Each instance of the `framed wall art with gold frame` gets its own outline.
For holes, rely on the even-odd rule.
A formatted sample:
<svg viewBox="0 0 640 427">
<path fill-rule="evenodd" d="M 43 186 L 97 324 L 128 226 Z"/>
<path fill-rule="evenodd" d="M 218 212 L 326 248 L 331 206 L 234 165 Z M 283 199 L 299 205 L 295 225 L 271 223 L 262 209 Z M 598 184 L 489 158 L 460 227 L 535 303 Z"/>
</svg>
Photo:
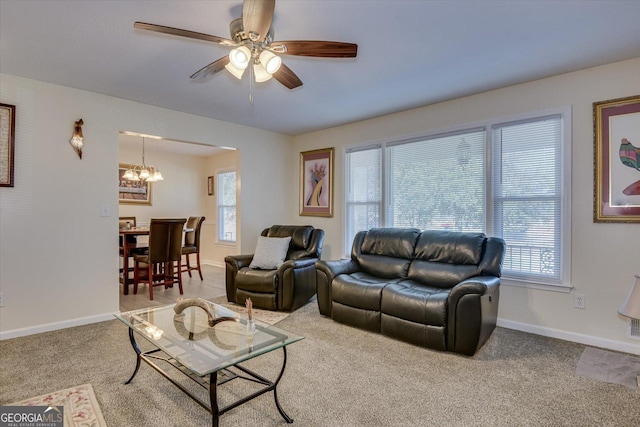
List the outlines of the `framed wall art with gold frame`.
<svg viewBox="0 0 640 427">
<path fill-rule="evenodd" d="M 594 222 L 640 222 L 640 95 L 622 98 L 593 103 L 594 131 Z"/>
<path fill-rule="evenodd" d="M 119 204 L 126 204 L 152 205 L 152 187 L 153 183 L 141 180 L 137 181 L 129 180 L 123 177 L 124 173 L 129 169 L 136 168 L 140 169 L 139 165 L 126 164 L 120 163 L 118 173 L 119 181 Z M 153 168 L 149 168 L 152 175 L 154 171 Z"/>
<path fill-rule="evenodd" d="M 326 148 L 317 150 L 302 152 L 300 154 L 300 215 L 305 216 L 333 217 L 333 170 L 334 148 Z"/>
<path fill-rule="evenodd" d="M 0 187 L 14 187 L 15 138 L 15 106 L 7 104 L 0 104 Z"/>
</svg>

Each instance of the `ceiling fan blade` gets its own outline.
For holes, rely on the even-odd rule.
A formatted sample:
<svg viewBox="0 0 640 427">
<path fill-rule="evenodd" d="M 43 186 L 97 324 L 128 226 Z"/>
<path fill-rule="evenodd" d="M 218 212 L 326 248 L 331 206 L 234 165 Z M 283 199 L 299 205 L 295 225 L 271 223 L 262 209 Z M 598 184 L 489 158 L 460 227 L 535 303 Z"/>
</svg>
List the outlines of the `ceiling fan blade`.
<svg viewBox="0 0 640 427">
<path fill-rule="evenodd" d="M 135 22 L 134 25 L 135 28 L 157 32 L 206 41 L 217 43 L 227 46 L 234 46 L 238 45 L 234 41 L 220 37 L 197 32 L 170 27 L 147 23 L 141 22 Z"/>
<path fill-rule="evenodd" d="M 212 75 L 224 69 L 229 62 L 229 57 L 230 56 L 226 55 L 211 63 L 199 70 L 197 72 L 190 76 L 190 79 L 199 80 L 203 80 Z"/>
<path fill-rule="evenodd" d="M 297 40 L 293 41 L 280 41 L 274 42 L 270 45 L 269 49 L 277 53 L 283 54 L 314 57 L 327 57 L 344 58 L 357 56 L 357 44 L 349 43 L 328 41 Z"/>
<path fill-rule="evenodd" d="M 284 64 L 281 64 L 279 70 L 274 73 L 273 77 L 282 84 L 289 89 L 293 89 L 303 85 L 302 81 L 298 77 L 291 69 Z"/>
<path fill-rule="evenodd" d="M 251 41 L 263 41 L 267 35 L 272 23 L 275 7 L 275 0 L 244 0 L 242 16 L 244 30 Z"/>
</svg>

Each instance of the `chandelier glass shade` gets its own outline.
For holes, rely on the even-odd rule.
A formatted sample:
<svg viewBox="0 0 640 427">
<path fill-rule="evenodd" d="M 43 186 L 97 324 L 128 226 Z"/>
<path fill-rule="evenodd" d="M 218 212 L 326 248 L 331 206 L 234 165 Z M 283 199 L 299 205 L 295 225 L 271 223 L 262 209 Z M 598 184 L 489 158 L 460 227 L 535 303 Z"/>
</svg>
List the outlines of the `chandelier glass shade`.
<svg viewBox="0 0 640 427">
<path fill-rule="evenodd" d="M 145 139 L 143 136 L 142 155 L 142 165 L 131 165 L 130 169 L 126 170 L 124 174 L 123 173 L 123 178 L 132 181 L 141 181 L 152 182 L 163 181 L 164 179 L 159 169 L 151 165 L 148 168 L 145 163 Z"/>
</svg>

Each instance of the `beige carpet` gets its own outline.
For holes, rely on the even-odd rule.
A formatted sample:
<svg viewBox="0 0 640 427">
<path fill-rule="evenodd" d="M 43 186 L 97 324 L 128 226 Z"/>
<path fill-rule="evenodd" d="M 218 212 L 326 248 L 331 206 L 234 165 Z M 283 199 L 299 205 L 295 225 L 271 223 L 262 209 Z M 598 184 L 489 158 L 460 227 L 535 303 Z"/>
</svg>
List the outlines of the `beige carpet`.
<svg viewBox="0 0 640 427">
<path fill-rule="evenodd" d="M 13 403 L 7 406 L 63 406 L 64 423 L 65 427 L 107 427 L 102 414 L 91 384 L 85 384 L 78 386 L 69 388 L 26 399 L 18 402 Z"/>
<path fill-rule="evenodd" d="M 253 311 L 253 315 L 256 320 L 272 325 L 273 325 L 287 318 L 290 313 L 286 312 L 281 312 L 258 309 L 254 308 Z M 246 307 L 238 304 L 228 302 L 225 295 L 225 297 L 212 298 L 211 301 L 242 315 L 246 317 L 247 311 Z"/>
<path fill-rule="evenodd" d="M 640 418 L 640 391 L 575 375 L 575 367 L 586 346 L 501 328 L 497 329 L 483 348 L 473 358 L 424 349 L 386 337 L 340 324 L 319 314 L 316 301 L 312 300 L 280 322 L 277 327 L 306 338 L 288 347 L 286 369 L 278 388 L 278 398 L 283 408 L 294 420 L 293 427 L 355 427 L 362 426 L 419 427 L 423 426 L 482 427 L 604 427 L 636 427 Z M 123 385 L 135 368 L 135 354 L 130 345 L 127 326 L 115 320 L 29 336 L 0 341 L 0 405 L 79 384 L 91 383 L 106 421 L 110 427 L 184 427 L 211 426 L 211 415 L 149 366 L 143 365 L 132 383 Z M 222 415 L 219 425 L 238 427 L 288 426 L 277 411 L 272 393 L 268 393 Z M 283 351 L 274 351 L 251 360 L 245 366 L 269 378 L 277 377 L 283 360 Z M 219 399 L 227 404 L 250 383 L 233 381 L 219 388 Z M 186 387 L 198 387 L 193 381 L 177 372 Z"/>
</svg>

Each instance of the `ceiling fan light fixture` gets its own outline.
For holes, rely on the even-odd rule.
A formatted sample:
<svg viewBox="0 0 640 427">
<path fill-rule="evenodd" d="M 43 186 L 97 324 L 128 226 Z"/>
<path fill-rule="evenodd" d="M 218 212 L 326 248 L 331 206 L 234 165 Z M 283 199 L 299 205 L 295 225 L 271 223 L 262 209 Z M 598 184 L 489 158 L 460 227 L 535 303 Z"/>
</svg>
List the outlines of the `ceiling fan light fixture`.
<svg viewBox="0 0 640 427">
<path fill-rule="evenodd" d="M 258 83 L 265 82 L 272 78 L 272 74 L 268 73 L 264 66 L 259 62 L 255 62 L 253 70 L 254 70 L 255 81 Z"/>
<path fill-rule="evenodd" d="M 231 63 L 235 67 L 240 70 L 246 69 L 249 64 L 251 57 L 251 53 L 249 49 L 245 46 L 241 46 L 234 49 L 229 53 L 229 58 Z"/>
<path fill-rule="evenodd" d="M 238 79 L 241 79 L 244 72 L 244 69 L 239 69 L 235 67 L 232 63 L 228 63 L 225 67 L 232 75 Z"/>
<path fill-rule="evenodd" d="M 272 52 L 267 50 L 263 50 L 258 57 L 260 61 L 267 73 L 272 74 L 278 71 L 282 63 L 282 61 L 280 57 L 276 55 Z"/>
</svg>

